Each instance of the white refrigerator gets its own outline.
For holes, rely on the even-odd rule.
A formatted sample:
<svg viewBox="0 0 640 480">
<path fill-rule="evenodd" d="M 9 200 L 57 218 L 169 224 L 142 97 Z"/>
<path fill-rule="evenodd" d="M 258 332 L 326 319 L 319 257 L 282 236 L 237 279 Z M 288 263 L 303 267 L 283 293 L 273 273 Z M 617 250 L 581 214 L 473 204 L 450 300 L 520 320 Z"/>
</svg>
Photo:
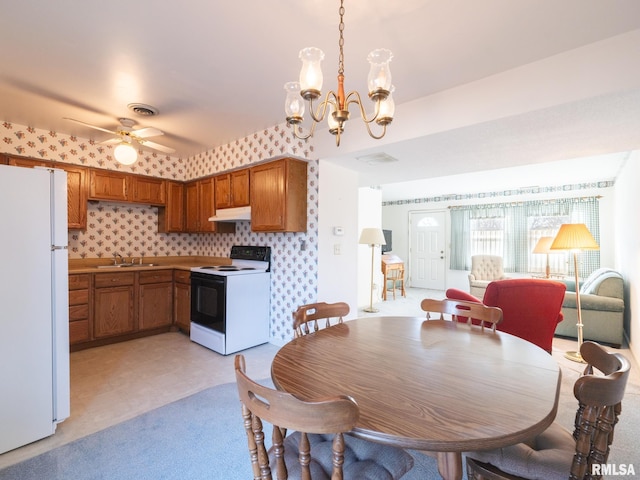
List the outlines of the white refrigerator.
<svg viewBox="0 0 640 480">
<path fill-rule="evenodd" d="M 0 454 L 51 435 L 55 432 L 56 426 L 70 415 L 68 302 L 67 199 L 66 171 L 41 168 L 28 168 L 0 165 L 0 449 Z"/>
</svg>

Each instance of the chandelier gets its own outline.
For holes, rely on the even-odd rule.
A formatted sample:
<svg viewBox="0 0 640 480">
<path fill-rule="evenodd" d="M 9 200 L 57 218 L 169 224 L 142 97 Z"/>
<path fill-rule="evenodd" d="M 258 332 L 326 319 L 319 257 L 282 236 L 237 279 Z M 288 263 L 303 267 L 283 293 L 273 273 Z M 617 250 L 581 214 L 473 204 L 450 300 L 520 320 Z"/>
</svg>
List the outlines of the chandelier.
<svg viewBox="0 0 640 480">
<path fill-rule="evenodd" d="M 368 96 L 376 105 L 372 116 L 368 118 L 359 93 L 355 90 L 345 95 L 344 86 L 344 56 L 343 52 L 344 40 L 344 0 L 340 0 L 339 40 L 338 85 L 337 92 L 329 91 L 321 102 L 314 107 L 314 101 L 320 98 L 323 80 L 320 64 L 324 57 L 322 50 L 312 47 L 301 50 L 299 56 L 303 63 L 298 82 L 287 82 L 284 87 L 287 93 L 285 104 L 286 119 L 288 124 L 292 125 L 294 134 L 298 139 L 306 139 L 313 136 L 316 124 L 327 118 L 330 133 L 336 136 L 336 146 L 340 146 L 340 137 L 345 127 L 345 123 L 349 118 L 349 105 L 354 104 L 358 105 L 361 118 L 365 124 L 369 135 L 376 140 L 385 136 L 387 124 L 392 123 L 395 107 L 392 97 L 394 88 L 391 84 L 391 77 L 389 63 L 393 57 L 391 50 L 377 49 L 370 52 L 367 58 L 370 64 L 370 70 L 368 76 Z M 310 115 L 313 122 L 308 134 L 305 135 L 301 127 L 305 110 L 304 99 L 308 102 Z M 372 131 L 371 125 L 374 121 L 382 129 L 377 135 Z"/>
</svg>

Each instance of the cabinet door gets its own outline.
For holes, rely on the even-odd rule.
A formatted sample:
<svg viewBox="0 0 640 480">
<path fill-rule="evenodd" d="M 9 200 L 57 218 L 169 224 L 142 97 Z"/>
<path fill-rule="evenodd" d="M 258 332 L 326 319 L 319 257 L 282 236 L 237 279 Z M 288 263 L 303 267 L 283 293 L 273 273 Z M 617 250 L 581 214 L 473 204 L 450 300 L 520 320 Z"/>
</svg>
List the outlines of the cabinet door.
<svg viewBox="0 0 640 480">
<path fill-rule="evenodd" d="M 231 189 L 231 178 L 230 174 L 222 174 L 224 175 L 219 175 L 214 178 L 215 182 L 215 209 L 225 208 L 229 208 L 232 206 Z"/>
<path fill-rule="evenodd" d="M 231 202 L 233 207 L 237 207 L 248 206 L 250 203 L 250 175 L 249 168 L 230 173 L 231 181 Z"/>
<path fill-rule="evenodd" d="M 198 188 L 198 182 L 194 181 L 185 185 L 185 230 L 191 233 L 198 232 L 199 224 L 199 210 L 198 205 L 199 201 Z"/>
<path fill-rule="evenodd" d="M 135 332 L 134 309 L 134 288 L 132 284 L 112 287 L 104 288 L 96 288 L 94 291 L 94 336 L 96 339 Z"/>
<path fill-rule="evenodd" d="M 130 201 L 138 203 L 143 203 L 151 205 L 157 205 L 162 206 L 166 203 L 165 180 L 153 177 L 135 176 L 131 176 L 131 195 Z"/>
<path fill-rule="evenodd" d="M 170 326 L 173 319 L 173 283 L 169 282 L 167 283 L 157 283 L 139 285 L 138 316 L 139 329 L 142 330 Z"/>
<path fill-rule="evenodd" d="M 185 231 L 185 220 L 184 209 L 185 201 L 184 193 L 185 189 L 183 184 L 180 182 L 166 181 L 166 201 L 165 208 L 159 209 L 159 223 L 158 228 L 160 232 L 181 232 Z"/>
<path fill-rule="evenodd" d="M 51 162 L 45 160 L 41 160 L 19 157 L 14 157 L 8 156 L 8 165 L 18 166 L 23 167 L 48 166 L 53 166 Z"/>
<path fill-rule="evenodd" d="M 87 183 L 87 169 L 83 167 L 78 167 L 67 165 L 62 166 L 58 164 L 57 168 L 63 168 L 67 174 L 67 182 L 68 222 L 68 229 L 86 229 L 87 217 L 87 202 L 88 198 Z"/>
<path fill-rule="evenodd" d="M 177 327 L 186 332 L 190 332 L 190 310 L 191 294 L 190 290 L 191 288 L 189 284 L 180 283 L 176 282 L 174 286 L 174 321 Z"/>
<path fill-rule="evenodd" d="M 121 173 L 111 171 L 90 169 L 90 180 L 89 199 L 95 200 L 127 201 L 127 183 L 128 175 Z"/>
<path fill-rule="evenodd" d="M 213 216 L 215 212 L 215 201 L 214 199 L 215 185 L 213 177 L 199 181 L 199 231 L 202 232 L 215 232 L 215 223 L 208 221 L 209 217 Z"/>
<path fill-rule="evenodd" d="M 252 168 L 251 173 L 251 200 L 252 220 L 251 227 L 253 231 L 282 231 L 285 227 L 285 183 L 286 165 L 282 160 L 261 165 Z"/>
</svg>

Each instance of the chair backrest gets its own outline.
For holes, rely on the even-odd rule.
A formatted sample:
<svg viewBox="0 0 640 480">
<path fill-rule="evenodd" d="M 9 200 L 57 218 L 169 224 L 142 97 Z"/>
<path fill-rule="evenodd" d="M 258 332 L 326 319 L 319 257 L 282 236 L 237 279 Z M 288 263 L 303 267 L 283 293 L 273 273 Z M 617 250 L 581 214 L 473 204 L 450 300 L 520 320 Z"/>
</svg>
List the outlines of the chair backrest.
<svg viewBox="0 0 640 480">
<path fill-rule="evenodd" d="M 307 433 L 335 434 L 332 445 L 333 467 L 332 478 L 342 478 L 342 469 L 345 448 L 343 434 L 353 429 L 359 417 L 359 409 L 354 399 L 348 396 L 336 396 L 316 402 L 302 401 L 290 394 L 269 388 L 255 382 L 247 376 L 244 356 L 240 354 L 235 356 L 235 371 L 237 386 L 242 407 L 242 414 L 249 447 L 249 453 L 252 465 L 254 479 L 272 479 L 269 457 L 264 443 L 263 420 L 273 425 L 272 442 L 272 451 L 275 455 L 274 468 L 278 479 L 288 479 L 287 468 L 284 458 L 285 454 L 284 439 L 288 430 L 295 430 L 301 433 L 299 445 L 300 454 L 299 459 L 303 478 L 311 478 L 309 466 L 311 451 Z"/>
<path fill-rule="evenodd" d="M 483 298 L 484 305 L 500 307 L 503 312 L 503 320 L 497 328 L 499 330 L 520 337 L 537 345 L 551 353 L 553 336 L 557 325 L 563 318 L 561 311 L 566 287 L 564 283 L 545 279 L 534 279 L 521 278 L 495 281 L 489 284 Z"/>
<path fill-rule="evenodd" d="M 348 304 L 344 302 L 340 302 L 329 304 L 325 302 L 302 305 L 293 313 L 293 318 L 294 338 L 318 331 L 319 327 L 318 320 L 325 320 L 325 327 L 331 326 L 331 319 L 336 319 L 336 323 L 343 323 L 343 317 L 349 314 L 350 309 Z"/>
<path fill-rule="evenodd" d="M 496 330 L 496 325 L 502 321 L 503 317 L 501 309 L 496 307 L 486 306 L 480 303 L 449 299 L 438 300 L 428 298 L 421 301 L 421 309 L 426 312 L 426 316 L 427 320 L 439 319 L 444 320 L 450 320 L 480 326 L 482 330 L 486 327 Z"/>
<path fill-rule="evenodd" d="M 472 264 L 470 273 L 474 276 L 476 280 L 496 280 L 504 277 L 503 264 L 503 260 L 501 256 L 485 255 L 475 255 L 471 257 Z"/>
<path fill-rule="evenodd" d="M 579 403 L 575 423 L 575 429 L 573 435 L 576 440 L 576 450 L 571 470 L 571 478 L 584 478 L 585 474 L 592 472 L 592 464 L 606 465 L 613 437 L 613 432 L 621 410 L 621 405 L 630 371 L 630 363 L 624 356 L 618 353 L 609 353 L 601 346 L 596 343 L 588 341 L 582 344 L 580 351 L 583 358 L 587 363 L 584 373 L 574 384 L 574 394 Z M 599 371 L 603 374 L 599 376 L 595 370 Z"/>
</svg>

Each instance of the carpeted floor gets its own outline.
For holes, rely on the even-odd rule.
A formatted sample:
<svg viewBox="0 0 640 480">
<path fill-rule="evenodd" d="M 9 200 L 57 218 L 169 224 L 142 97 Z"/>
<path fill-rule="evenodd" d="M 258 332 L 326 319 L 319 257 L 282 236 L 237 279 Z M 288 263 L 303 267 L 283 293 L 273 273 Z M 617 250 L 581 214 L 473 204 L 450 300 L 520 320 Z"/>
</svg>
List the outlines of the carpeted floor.
<svg viewBox="0 0 640 480">
<path fill-rule="evenodd" d="M 1 480 L 189 480 L 245 480 L 252 477 L 236 386 L 233 382 L 211 388 L 50 451 L 0 471 Z M 412 480 L 438 478 L 436 462 L 433 458 L 414 452 L 416 460 L 414 468 L 406 478 Z"/>
</svg>

